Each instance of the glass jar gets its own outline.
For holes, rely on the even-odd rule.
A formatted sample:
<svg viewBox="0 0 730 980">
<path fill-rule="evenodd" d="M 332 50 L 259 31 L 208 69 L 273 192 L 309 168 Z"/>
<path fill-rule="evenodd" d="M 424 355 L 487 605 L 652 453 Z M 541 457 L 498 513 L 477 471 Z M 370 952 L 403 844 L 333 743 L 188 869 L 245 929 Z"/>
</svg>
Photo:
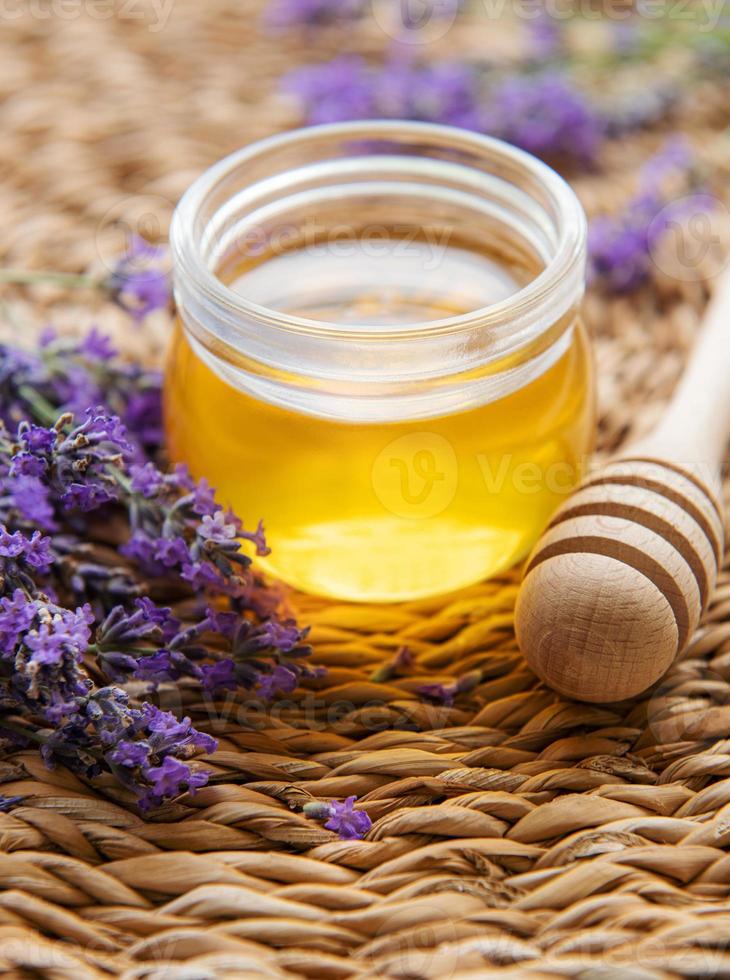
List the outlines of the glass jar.
<svg viewBox="0 0 730 980">
<path fill-rule="evenodd" d="M 302 590 L 352 600 L 403 600 L 456 590 L 507 568 L 527 552 L 564 494 L 576 484 L 591 446 L 595 427 L 591 359 L 578 311 L 584 285 L 585 217 L 572 189 L 546 165 L 507 144 L 463 130 L 406 122 L 359 122 L 310 128 L 265 140 L 221 160 L 194 183 L 176 209 L 171 236 L 179 320 L 166 376 L 166 425 L 171 457 L 215 485 L 220 498 L 251 523 L 263 516 L 271 553 L 260 565 Z"/>
</svg>

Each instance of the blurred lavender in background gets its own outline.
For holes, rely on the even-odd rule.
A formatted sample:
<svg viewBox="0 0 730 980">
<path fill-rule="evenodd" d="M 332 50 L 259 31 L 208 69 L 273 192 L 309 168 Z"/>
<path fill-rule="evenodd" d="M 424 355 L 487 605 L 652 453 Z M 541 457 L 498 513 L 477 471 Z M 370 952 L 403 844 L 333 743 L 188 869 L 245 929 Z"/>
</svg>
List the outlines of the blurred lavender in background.
<svg viewBox="0 0 730 980">
<path fill-rule="evenodd" d="M 566 30 L 566 19 L 538 5 L 523 22 L 523 50 L 494 60 L 444 60 L 439 45 L 421 46 L 417 55 L 407 53 L 407 45 L 389 43 L 398 36 L 388 34 L 381 58 L 345 53 L 294 69 L 282 79 L 282 90 L 298 104 L 304 123 L 314 124 L 363 119 L 402 119 L 458 126 L 500 138 L 537 156 L 572 177 L 578 170 L 598 170 L 600 153 L 607 141 L 664 123 L 687 93 L 681 76 L 669 69 L 647 76 L 645 68 L 663 52 L 691 55 L 699 72 L 717 72 L 719 65 L 727 66 L 730 38 L 705 37 L 674 23 L 646 23 L 633 15 L 604 22 L 603 40 L 595 52 L 572 49 L 575 30 Z M 590 233 L 590 276 L 608 290 L 627 291 L 645 282 L 651 270 L 651 253 L 668 226 L 655 218 L 668 202 L 668 185 L 688 184 L 691 160 L 686 146 L 672 139 L 641 171 L 638 189 L 620 212 L 593 220 Z M 435 16 L 476 15 L 476 7 L 456 0 L 436 0 L 410 5 L 404 0 L 352 0 L 272 0 L 270 17 L 282 26 L 312 27 L 374 14 L 392 4 L 405 31 Z M 619 70 L 628 71 L 627 84 L 619 84 Z M 668 66 L 679 59 L 665 58 Z"/>
<path fill-rule="evenodd" d="M 592 165 L 605 133 L 605 122 L 572 82 L 565 75 L 550 72 L 530 76 L 514 75 L 501 81 L 491 90 L 483 119 L 485 131 L 551 162 L 568 161 L 584 165 Z"/>
<path fill-rule="evenodd" d="M 279 30 L 322 27 L 358 19 L 372 12 L 377 14 L 387 9 L 394 25 L 400 24 L 404 32 L 417 30 L 435 19 L 453 19 L 465 4 L 465 0 L 272 0 L 265 13 L 264 22 L 267 27 Z"/>
<path fill-rule="evenodd" d="M 536 17 L 528 23 L 528 56 L 542 62 L 554 59 L 565 53 L 565 45 L 562 22 L 553 17 L 543 8 L 539 8 Z"/>
<path fill-rule="evenodd" d="M 286 91 L 295 95 L 302 105 L 308 124 L 361 119 L 404 119 L 433 122 L 475 129 L 482 129 L 480 84 L 478 73 L 466 65 L 452 62 L 443 62 L 420 66 L 402 57 L 394 58 L 380 69 L 370 66 L 361 58 L 343 55 L 328 62 L 299 68 L 286 77 L 283 84 Z"/>
<path fill-rule="evenodd" d="M 657 221 L 658 216 L 676 194 L 676 184 L 686 187 L 691 175 L 693 159 L 690 149 L 682 137 L 676 136 L 667 141 L 661 150 L 646 163 L 640 172 L 637 191 L 621 212 L 613 215 L 599 216 L 592 221 L 589 231 L 589 279 L 614 292 L 624 292 L 635 288 L 645 281 L 651 271 L 652 250 L 668 229 L 668 222 Z M 672 219 L 679 222 L 684 216 L 680 209 L 674 209 Z"/>
<path fill-rule="evenodd" d="M 369 0 L 274 0 L 266 10 L 264 20 L 266 26 L 271 29 L 284 30 L 296 27 L 319 27 L 334 23 L 339 20 L 345 21 L 355 19 L 363 15 L 369 5 Z"/>
<path fill-rule="evenodd" d="M 360 119 L 404 119 L 452 125 L 497 136 L 547 160 L 592 163 L 606 128 L 601 118 L 570 82 L 559 74 L 548 73 L 526 77 L 515 75 L 504 77 L 489 87 L 483 72 L 469 65 L 450 61 L 422 65 L 397 56 L 381 67 L 371 66 L 360 58 L 343 55 L 328 62 L 303 67 L 292 72 L 283 81 L 284 90 L 299 99 L 307 123 L 312 124 Z"/>
</svg>

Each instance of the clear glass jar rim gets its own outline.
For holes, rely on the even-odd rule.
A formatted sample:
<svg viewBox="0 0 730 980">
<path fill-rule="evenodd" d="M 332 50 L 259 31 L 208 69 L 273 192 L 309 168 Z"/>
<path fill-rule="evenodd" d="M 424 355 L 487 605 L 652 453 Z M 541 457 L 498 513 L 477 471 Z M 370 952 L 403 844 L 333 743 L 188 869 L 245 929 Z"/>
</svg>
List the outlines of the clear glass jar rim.
<svg viewBox="0 0 730 980">
<path fill-rule="evenodd" d="M 249 320 L 293 334 L 333 338 L 385 339 L 384 334 L 365 324 L 349 324 L 344 328 L 334 323 L 296 316 L 254 303 L 229 287 L 208 267 L 195 234 L 196 220 L 209 195 L 221 181 L 256 157 L 321 138 L 373 141 L 399 138 L 439 142 L 450 149 L 497 154 L 537 181 L 548 197 L 558 219 L 558 236 L 554 254 L 537 276 L 505 300 L 452 317 L 390 328 L 387 335 L 395 340 L 428 333 L 430 337 L 504 323 L 548 301 L 555 285 L 584 263 L 586 219 L 581 205 L 568 183 L 549 166 L 528 153 L 498 139 L 455 127 L 399 120 L 375 120 L 320 125 L 293 130 L 255 142 L 225 157 L 198 177 L 185 193 L 176 208 L 170 232 L 171 247 L 175 266 L 183 276 L 195 278 L 195 287 L 216 305 Z"/>
</svg>

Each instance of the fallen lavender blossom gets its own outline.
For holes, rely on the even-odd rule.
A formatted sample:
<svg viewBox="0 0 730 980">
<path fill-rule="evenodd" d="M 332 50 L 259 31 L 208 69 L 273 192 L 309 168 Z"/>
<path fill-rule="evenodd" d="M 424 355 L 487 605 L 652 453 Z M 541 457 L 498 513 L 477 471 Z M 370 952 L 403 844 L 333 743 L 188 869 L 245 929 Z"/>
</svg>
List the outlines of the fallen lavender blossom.
<svg viewBox="0 0 730 980">
<path fill-rule="evenodd" d="M 317 801 L 305 804 L 303 810 L 305 816 L 324 822 L 324 827 L 337 833 L 341 840 L 360 840 L 371 830 L 372 823 L 368 814 L 363 810 L 355 810 L 354 805 L 358 798 L 353 795 L 341 802 L 334 800 L 328 803 Z"/>
<path fill-rule="evenodd" d="M 423 700 L 448 707 L 452 707 L 458 697 L 473 690 L 483 679 L 480 671 L 476 670 L 465 674 L 452 683 L 447 685 L 440 683 L 428 683 L 420 686 L 416 692 Z"/>
<path fill-rule="evenodd" d="M 165 472 L 156 465 L 161 435 L 159 377 L 115 359 L 107 339 L 94 329 L 82 341 L 61 339 L 48 330 L 36 351 L 0 345 L 0 737 L 13 744 L 37 744 L 48 765 L 62 763 L 86 778 L 112 772 L 144 810 L 205 784 L 208 773 L 189 762 L 194 756 L 215 750 L 216 740 L 151 703 L 135 701 L 120 685 L 132 680 L 152 691 L 171 682 L 195 683 L 207 696 L 242 688 L 264 698 L 292 691 L 307 672 L 305 631 L 276 617 L 277 596 L 255 578 L 244 542 L 260 554 L 267 553 L 261 524 L 249 531 L 234 514 L 221 508 L 206 481 L 193 481 L 184 468 Z M 185 622 L 151 599 L 149 591 L 187 600 Z M 121 540 L 107 540 L 111 527 Z"/>
</svg>

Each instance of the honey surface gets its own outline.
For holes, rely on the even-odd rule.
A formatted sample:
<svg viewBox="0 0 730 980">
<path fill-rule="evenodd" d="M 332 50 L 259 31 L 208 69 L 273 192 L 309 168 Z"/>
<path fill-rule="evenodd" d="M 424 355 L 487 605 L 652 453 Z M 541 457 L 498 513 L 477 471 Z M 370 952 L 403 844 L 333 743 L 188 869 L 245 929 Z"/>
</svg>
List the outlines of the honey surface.
<svg viewBox="0 0 730 980">
<path fill-rule="evenodd" d="M 381 422 L 342 421 L 293 411 L 259 400 L 223 380 L 192 351 L 182 329 L 178 329 L 169 361 L 166 389 L 166 421 L 171 456 L 216 486 L 220 497 L 252 526 L 263 516 L 272 553 L 260 565 L 302 590 L 348 599 L 380 601 L 414 598 L 460 588 L 508 567 L 529 550 L 551 513 L 578 479 L 593 437 L 593 399 L 590 360 L 582 328 L 576 320 L 569 349 L 546 372 L 523 387 L 480 407 L 439 417 Z M 345 324 L 359 322 L 381 325 L 424 322 L 464 312 L 504 299 L 519 287 L 519 276 L 488 255 L 450 248 L 426 275 L 423 255 L 410 261 L 383 250 L 383 260 L 372 254 L 366 262 L 354 245 L 338 262 L 312 248 L 242 270 L 228 279 L 231 286 L 254 301 L 291 313 Z"/>
</svg>

